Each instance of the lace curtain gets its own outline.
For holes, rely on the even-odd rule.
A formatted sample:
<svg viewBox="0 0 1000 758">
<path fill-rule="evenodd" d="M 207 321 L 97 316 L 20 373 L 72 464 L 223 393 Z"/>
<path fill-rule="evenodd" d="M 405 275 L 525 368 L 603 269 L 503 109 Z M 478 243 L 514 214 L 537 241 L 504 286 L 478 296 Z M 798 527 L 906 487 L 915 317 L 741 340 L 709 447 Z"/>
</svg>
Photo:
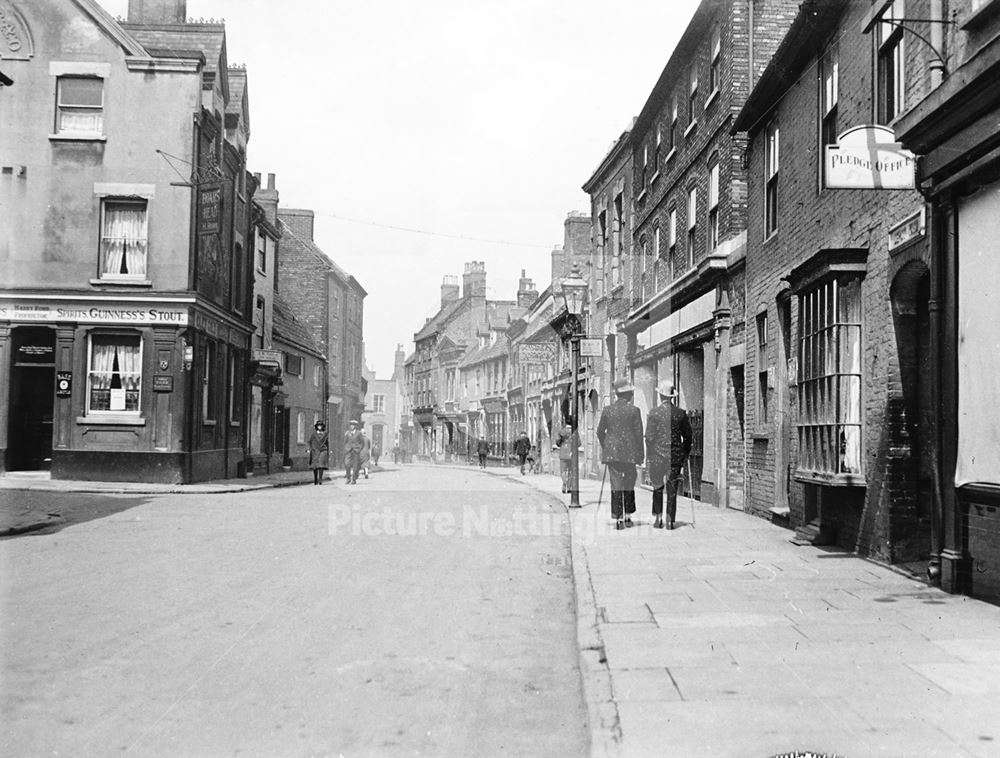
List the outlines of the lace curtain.
<svg viewBox="0 0 1000 758">
<path fill-rule="evenodd" d="M 91 410 L 138 410 L 138 400 L 141 383 L 141 348 L 137 339 L 134 343 L 124 342 L 113 342 L 97 338 L 92 345 L 90 382 L 91 396 Z M 125 408 L 111 408 L 112 390 L 125 390 Z"/>
<path fill-rule="evenodd" d="M 103 255 L 103 264 L 102 275 L 107 276 L 146 276 L 147 228 L 147 211 L 145 203 L 109 203 L 105 205 L 104 226 L 102 237 Z"/>
</svg>

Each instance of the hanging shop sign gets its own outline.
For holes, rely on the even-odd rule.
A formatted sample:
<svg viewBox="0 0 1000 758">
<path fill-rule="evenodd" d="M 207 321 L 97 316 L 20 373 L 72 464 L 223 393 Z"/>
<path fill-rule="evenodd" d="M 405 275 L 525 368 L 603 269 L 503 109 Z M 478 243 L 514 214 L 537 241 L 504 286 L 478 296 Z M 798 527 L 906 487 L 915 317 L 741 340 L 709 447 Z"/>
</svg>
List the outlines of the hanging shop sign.
<svg viewBox="0 0 1000 758">
<path fill-rule="evenodd" d="M 546 364 L 552 361 L 555 353 L 553 344 L 547 343 L 524 343 L 518 346 L 518 352 L 520 363 L 535 364 Z"/>
<path fill-rule="evenodd" d="M 585 338 L 580 340 L 580 356 L 584 358 L 599 358 L 603 356 L 603 340 L 596 338 Z"/>
<path fill-rule="evenodd" d="M 836 145 L 826 145 L 825 153 L 824 187 L 829 188 L 860 189 L 913 189 L 915 185 L 915 155 L 906 150 L 896 141 L 893 131 L 887 127 L 875 125 L 863 125 L 854 127 L 840 134 Z"/>
</svg>

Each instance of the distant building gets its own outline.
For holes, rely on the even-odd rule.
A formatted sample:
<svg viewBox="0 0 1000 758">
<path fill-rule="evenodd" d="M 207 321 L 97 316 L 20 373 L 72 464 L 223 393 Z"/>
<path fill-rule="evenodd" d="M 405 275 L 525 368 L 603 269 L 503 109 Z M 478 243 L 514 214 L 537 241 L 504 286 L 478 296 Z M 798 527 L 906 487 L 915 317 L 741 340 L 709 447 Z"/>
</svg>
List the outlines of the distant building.
<svg viewBox="0 0 1000 758">
<path fill-rule="evenodd" d="M 288 305 L 308 330 L 318 350 L 326 357 L 327 363 L 325 416 L 331 436 L 331 448 L 335 458 L 342 452 L 343 436 L 351 419 L 360 419 L 364 409 L 363 350 L 362 336 L 364 299 L 367 293 L 358 281 L 334 262 L 314 241 L 314 212 L 310 210 L 278 208 L 278 227 L 281 232 L 281 252 L 278 263 L 278 288 Z"/>
<path fill-rule="evenodd" d="M 228 66 L 223 23 L 187 23 L 185 0 L 130 1 L 127 21 L 119 24 L 93 0 L 32 0 L 5 14 L 4 70 L 18 86 L 3 90 L 0 112 L 0 205 L 8 222 L 0 225 L 0 440 L 5 469 L 51 469 L 53 478 L 186 482 L 234 476 L 244 460 L 246 371 L 253 328 L 249 299 L 252 279 L 248 263 L 252 184 L 245 170 L 248 114 L 245 97 L 245 72 Z"/>
<path fill-rule="evenodd" d="M 403 380 L 405 355 L 400 345 L 395 352 L 393 375 L 387 379 L 379 379 L 372 373 L 366 371 L 367 384 L 366 407 L 362 419 L 365 431 L 372 444 L 372 451 L 379 450 L 383 458 L 391 460 L 393 448 L 400 444 L 400 430 L 402 410 Z"/>
</svg>

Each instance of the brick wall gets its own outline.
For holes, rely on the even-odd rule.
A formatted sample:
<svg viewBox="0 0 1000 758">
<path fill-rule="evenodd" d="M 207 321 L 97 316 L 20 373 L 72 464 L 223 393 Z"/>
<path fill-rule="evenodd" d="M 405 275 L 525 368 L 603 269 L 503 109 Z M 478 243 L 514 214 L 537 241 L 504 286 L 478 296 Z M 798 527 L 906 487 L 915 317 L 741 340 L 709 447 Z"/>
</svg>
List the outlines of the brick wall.
<svg viewBox="0 0 1000 758">
<path fill-rule="evenodd" d="M 862 283 L 863 320 L 862 337 L 862 409 L 865 488 L 825 488 L 820 499 L 823 521 L 837 526 L 839 543 L 864 554 L 890 560 L 894 538 L 890 525 L 898 509 L 905 509 L 906 489 L 901 483 L 906 471 L 905 418 L 900 403 L 898 352 L 889 299 L 889 272 L 888 229 L 923 205 L 916 191 L 821 189 L 819 176 L 818 91 L 815 59 L 787 90 L 776 112 L 780 128 L 779 213 L 778 232 L 765 241 L 763 226 L 764 133 L 756 133 L 749 155 L 748 193 L 747 326 L 746 410 L 748 426 L 763 433 L 748 442 L 749 509 L 764 515 L 774 503 L 774 449 L 777 431 L 756 419 L 758 400 L 757 371 L 774 357 L 758 356 L 753 318 L 759 312 L 767 312 L 770 325 L 778 324 L 777 297 L 788 285 L 782 281 L 792 269 L 824 248 L 867 248 L 867 272 Z M 840 89 L 838 130 L 872 121 L 872 37 L 858 32 L 867 5 L 850 3 L 833 34 L 840 34 Z M 788 497 L 794 526 L 806 519 L 803 485 L 792 483 Z M 798 415 L 794 390 L 787 403 L 793 425 L 788 447 L 793 468 L 799 455 L 794 423 Z M 797 298 L 791 297 L 792 344 L 794 356 L 799 336 Z M 776 327 L 771 326 L 770 345 L 777 339 Z M 920 78 L 920 70 L 914 61 L 913 76 Z"/>
</svg>

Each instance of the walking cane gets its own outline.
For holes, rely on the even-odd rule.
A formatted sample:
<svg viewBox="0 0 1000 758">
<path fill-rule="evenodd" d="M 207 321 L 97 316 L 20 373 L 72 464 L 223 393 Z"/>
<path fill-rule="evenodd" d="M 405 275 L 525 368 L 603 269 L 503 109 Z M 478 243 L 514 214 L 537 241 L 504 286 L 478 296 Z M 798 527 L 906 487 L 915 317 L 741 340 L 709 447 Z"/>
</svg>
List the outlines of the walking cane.
<svg viewBox="0 0 1000 758">
<path fill-rule="evenodd" d="M 607 474 L 607 465 L 605 463 L 603 472 L 602 477 L 601 485 L 599 493 L 599 498 L 597 502 L 597 512 L 599 512 L 600 508 L 601 501 L 603 497 L 603 492 L 605 481 Z"/>
<path fill-rule="evenodd" d="M 689 488 L 690 494 L 689 501 L 691 505 L 692 521 L 692 527 L 695 528 L 695 516 L 693 483 L 690 461 L 689 457 L 686 462 L 688 475 Z"/>
</svg>

